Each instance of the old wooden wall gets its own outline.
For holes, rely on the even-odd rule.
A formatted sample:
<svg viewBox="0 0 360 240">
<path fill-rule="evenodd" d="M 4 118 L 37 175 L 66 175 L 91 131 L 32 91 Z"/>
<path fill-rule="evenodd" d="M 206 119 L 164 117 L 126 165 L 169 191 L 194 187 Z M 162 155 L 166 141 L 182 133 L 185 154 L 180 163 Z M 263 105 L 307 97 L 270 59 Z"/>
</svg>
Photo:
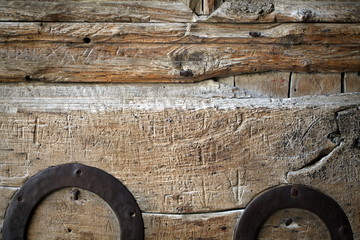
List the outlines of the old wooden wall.
<svg viewBox="0 0 360 240">
<path fill-rule="evenodd" d="M 289 184 L 302 184 L 311 186 L 334 198 L 344 210 L 351 224 L 355 239 L 360 239 L 360 92 L 360 1 L 287 1 L 283 0 L 259 1 L 166 0 L 160 1 L 88 1 L 18 1 L 0 0 L 0 183 L 0 226 L 12 196 L 31 176 L 48 167 L 66 163 L 81 163 L 102 169 L 122 181 L 133 194 L 143 213 L 146 239 L 232 239 L 237 222 L 251 200 L 269 188 Z M 81 188 L 78 198 L 74 199 L 72 187 L 51 194 L 40 204 L 31 220 L 27 239 L 118 239 L 119 225 L 113 212 L 100 197 Z M 330 239 L 326 228 L 318 217 L 304 210 L 288 209 L 276 213 L 267 221 L 259 234 L 259 239 Z"/>
</svg>

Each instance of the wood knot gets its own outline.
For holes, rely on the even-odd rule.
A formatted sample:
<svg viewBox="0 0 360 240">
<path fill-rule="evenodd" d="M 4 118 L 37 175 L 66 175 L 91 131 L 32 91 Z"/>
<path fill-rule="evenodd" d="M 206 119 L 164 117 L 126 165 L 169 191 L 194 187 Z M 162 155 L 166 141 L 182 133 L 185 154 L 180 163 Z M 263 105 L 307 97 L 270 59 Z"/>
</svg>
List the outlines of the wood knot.
<svg viewBox="0 0 360 240">
<path fill-rule="evenodd" d="M 299 20 L 303 22 L 306 22 L 312 20 L 314 16 L 314 14 L 311 10 L 307 9 L 300 9 L 302 10 L 298 10 L 296 14 Z"/>
</svg>

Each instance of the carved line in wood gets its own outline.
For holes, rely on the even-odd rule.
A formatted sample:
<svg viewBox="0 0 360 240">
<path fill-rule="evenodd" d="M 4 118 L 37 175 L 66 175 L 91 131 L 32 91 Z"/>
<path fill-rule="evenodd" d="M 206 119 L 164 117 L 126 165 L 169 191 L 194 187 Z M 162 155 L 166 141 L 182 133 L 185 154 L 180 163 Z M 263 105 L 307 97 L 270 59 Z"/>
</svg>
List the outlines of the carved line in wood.
<svg viewBox="0 0 360 240">
<path fill-rule="evenodd" d="M 30 178 L 14 196 L 10 204 L 6 213 L 2 230 L 4 239 L 26 239 L 27 228 L 32 214 L 37 205 L 47 196 L 53 192 L 68 187 L 78 187 L 95 193 L 105 201 L 115 213 L 120 224 L 120 233 L 121 239 L 136 240 L 140 240 L 144 239 L 144 232 L 143 221 L 140 209 L 131 193 L 119 180 L 98 168 L 86 166 L 87 165 L 70 163 L 48 168 L 36 175 Z"/>
</svg>

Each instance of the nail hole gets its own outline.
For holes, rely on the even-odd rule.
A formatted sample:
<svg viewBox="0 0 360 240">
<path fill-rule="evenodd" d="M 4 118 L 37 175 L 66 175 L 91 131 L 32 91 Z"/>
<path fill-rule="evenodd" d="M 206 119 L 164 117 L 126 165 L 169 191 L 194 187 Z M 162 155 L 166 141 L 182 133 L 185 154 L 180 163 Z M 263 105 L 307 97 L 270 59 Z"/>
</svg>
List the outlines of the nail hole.
<svg viewBox="0 0 360 240">
<path fill-rule="evenodd" d="M 78 169 L 77 171 L 76 169 L 76 175 L 81 176 L 82 174 L 82 170 Z"/>
<path fill-rule="evenodd" d="M 83 42 L 86 43 L 90 43 L 91 41 L 91 39 L 87 37 L 85 37 L 84 39 L 83 37 Z"/>
<path fill-rule="evenodd" d="M 249 35 L 253 37 L 260 37 L 261 35 L 261 33 L 259 32 L 249 32 Z"/>
<path fill-rule="evenodd" d="M 78 189 L 75 189 L 71 191 L 72 195 L 71 199 L 76 200 L 80 199 L 79 198 L 80 192 Z"/>
<path fill-rule="evenodd" d="M 192 77 L 194 75 L 192 71 L 193 70 L 188 69 L 188 70 L 181 69 L 180 72 L 180 76 L 187 77 Z"/>
<path fill-rule="evenodd" d="M 20 195 L 17 200 L 19 201 L 17 202 L 23 202 L 23 199 Z"/>
<path fill-rule="evenodd" d="M 135 212 L 131 212 L 128 214 L 132 217 L 135 217 L 136 215 L 136 213 Z"/>
<path fill-rule="evenodd" d="M 31 81 L 32 80 L 30 76 L 28 75 L 26 76 L 25 77 L 26 82 L 27 81 Z"/>
<path fill-rule="evenodd" d="M 297 189 L 293 187 L 292 189 L 291 187 L 291 196 L 293 197 L 297 197 L 299 192 L 298 191 Z"/>
<path fill-rule="evenodd" d="M 223 226 L 219 228 L 223 231 L 226 231 L 227 229 L 227 227 L 225 226 Z"/>
<path fill-rule="evenodd" d="M 68 228 L 67 227 L 67 232 L 70 233 L 72 232 L 72 229 Z"/>
<path fill-rule="evenodd" d="M 285 220 L 285 226 L 288 226 L 292 224 L 293 220 L 292 218 L 288 218 L 286 219 Z"/>
</svg>

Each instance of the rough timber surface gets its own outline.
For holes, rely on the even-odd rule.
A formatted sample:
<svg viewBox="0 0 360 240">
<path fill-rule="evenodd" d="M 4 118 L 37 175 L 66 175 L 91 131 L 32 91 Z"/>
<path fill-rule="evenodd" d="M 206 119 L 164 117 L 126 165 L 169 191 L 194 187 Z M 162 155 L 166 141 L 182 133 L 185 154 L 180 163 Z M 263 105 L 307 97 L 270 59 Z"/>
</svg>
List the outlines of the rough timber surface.
<svg viewBox="0 0 360 240">
<path fill-rule="evenodd" d="M 1 84 L 0 125 L 1 142 L 0 147 L 0 187 L 5 190 L 18 188 L 31 176 L 47 167 L 69 162 L 78 162 L 103 169 L 121 180 L 133 194 L 142 210 L 149 213 L 166 213 L 173 214 L 209 212 L 244 208 L 254 196 L 271 187 L 289 183 L 302 183 L 318 188 L 335 199 L 347 213 L 355 233 L 359 233 L 359 184 L 358 143 L 360 94 L 347 94 L 289 99 L 252 98 L 242 95 L 235 95 L 233 87 L 218 88 L 222 85 L 211 81 L 187 86 L 192 90 L 184 98 L 181 92 L 166 90 L 174 85 L 149 85 L 148 92 L 146 86 L 128 85 L 22 84 Z"/>
<path fill-rule="evenodd" d="M 360 22 L 360 2 L 356 0 L 344 1 L 321 1 L 309 0 L 300 1 L 278 0 L 266 1 L 268 0 L 261 0 L 249 1 L 251 0 L 239 1 L 225 1 L 219 8 L 208 17 L 204 21 L 223 22 Z"/>
<path fill-rule="evenodd" d="M 341 93 L 341 75 L 337 73 L 292 73 L 290 83 L 290 92 L 289 97 L 298 97 L 307 95 L 326 94 L 330 94 Z"/>
<path fill-rule="evenodd" d="M 345 73 L 344 78 L 344 92 L 360 92 L 360 72 L 354 72 L 350 73 Z"/>
<path fill-rule="evenodd" d="M 263 225 L 263 227 L 260 231 L 257 240 L 282 240 L 286 239 L 289 240 L 295 240 L 299 239 L 306 240 L 312 240 L 316 239 L 327 240 L 331 240 L 330 234 L 325 225 L 321 220 L 321 219 L 314 214 L 308 211 L 300 209 L 283 209 L 285 210 L 278 211 L 271 216 L 269 218 Z"/>
<path fill-rule="evenodd" d="M 255 44 L 244 45 L 238 44 L 142 44 L 131 43 L 122 45 L 111 44 L 60 43 L 24 43 L 0 43 L 0 81 L 29 81 L 33 80 L 51 82 L 190 82 L 203 80 L 218 76 L 235 75 L 239 73 L 268 71 L 275 70 L 306 72 L 331 72 L 358 71 L 360 64 L 359 45 L 336 45 L 332 46 L 322 45 L 294 45 L 290 46 L 278 45 L 264 45 L 260 47 Z"/>
<path fill-rule="evenodd" d="M 174 43 L 199 44 L 210 43 L 227 44 L 231 43 L 242 44 L 277 44 L 281 45 L 318 44 L 322 45 L 327 44 L 355 44 L 359 45 L 360 37 L 360 26 L 356 24 L 326 23 L 268 23 L 258 24 L 198 23 L 88 23 L 41 22 L 40 22 L 8 22 L 0 24 L 0 42 L 6 43 L 10 43 L 14 42 L 19 43 L 48 42 L 61 43 L 83 43 L 84 37 L 88 37 L 92 43 L 112 43 L 116 44 L 125 43 L 136 43 L 140 44 L 149 43 Z M 254 36 L 255 32 L 260 36 Z"/>
<path fill-rule="evenodd" d="M 170 2 L 158 1 L 85 1 L 6 1 L 2 0 L 0 3 L 0 21 L 23 21 L 68 22 L 191 22 L 195 14 L 190 8 L 181 1 Z"/>
<path fill-rule="evenodd" d="M 190 8 L 192 4 L 187 1 L 115 1 L 112 2 L 98 1 L 12 1 L 2 0 L 0 3 L 0 21 L 36 21 L 97 22 L 101 21 L 112 22 L 186 22 L 200 21 L 221 22 L 360 22 L 359 11 L 360 13 L 360 4 L 358 0 L 338 1 L 309 1 L 305 0 L 299 1 L 275 0 L 239 1 L 226 1 L 215 11 L 209 16 L 197 16 Z"/>
</svg>

